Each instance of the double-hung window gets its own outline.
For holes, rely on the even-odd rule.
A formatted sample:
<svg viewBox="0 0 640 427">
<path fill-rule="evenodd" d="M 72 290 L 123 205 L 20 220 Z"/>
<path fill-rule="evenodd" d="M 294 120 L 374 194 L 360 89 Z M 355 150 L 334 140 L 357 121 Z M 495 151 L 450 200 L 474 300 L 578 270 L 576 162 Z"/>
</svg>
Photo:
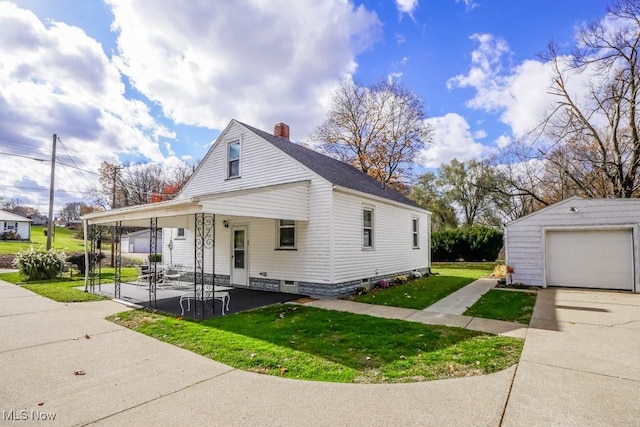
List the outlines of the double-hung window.
<svg viewBox="0 0 640 427">
<path fill-rule="evenodd" d="M 278 227 L 278 249 L 295 249 L 296 245 L 296 222 L 293 220 L 279 220 Z"/>
<path fill-rule="evenodd" d="M 373 208 L 363 208 L 363 248 L 367 248 L 372 249 L 374 246 L 374 212 Z"/>
<path fill-rule="evenodd" d="M 412 242 L 413 248 L 419 248 L 419 219 L 413 216 L 412 221 Z"/>
<path fill-rule="evenodd" d="M 229 142 L 227 151 L 228 165 L 228 178 L 234 178 L 240 176 L 240 141 Z"/>
</svg>

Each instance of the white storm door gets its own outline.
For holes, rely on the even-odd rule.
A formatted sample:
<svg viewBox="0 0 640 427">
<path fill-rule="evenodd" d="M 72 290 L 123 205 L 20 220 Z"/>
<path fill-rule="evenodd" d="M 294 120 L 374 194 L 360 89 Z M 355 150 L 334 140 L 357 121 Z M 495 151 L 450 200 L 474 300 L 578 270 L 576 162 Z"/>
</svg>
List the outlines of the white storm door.
<svg viewBox="0 0 640 427">
<path fill-rule="evenodd" d="M 247 227 L 232 227 L 231 268 L 231 281 L 232 285 L 236 285 L 247 286 L 248 272 L 248 242 Z"/>
</svg>

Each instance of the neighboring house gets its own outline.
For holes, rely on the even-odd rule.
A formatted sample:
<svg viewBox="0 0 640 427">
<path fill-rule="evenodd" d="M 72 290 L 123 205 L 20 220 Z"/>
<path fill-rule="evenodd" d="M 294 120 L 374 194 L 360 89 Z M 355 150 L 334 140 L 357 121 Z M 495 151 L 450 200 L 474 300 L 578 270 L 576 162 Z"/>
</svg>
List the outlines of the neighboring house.
<svg viewBox="0 0 640 427">
<path fill-rule="evenodd" d="M 134 232 L 121 236 L 121 244 L 122 252 L 131 253 L 149 253 L 150 249 L 150 244 L 151 233 L 148 229 Z M 162 247 L 162 231 L 157 231 L 158 246 Z"/>
<path fill-rule="evenodd" d="M 513 281 L 528 285 L 612 289 L 640 292 L 640 251 L 639 247 L 640 199 L 584 199 L 574 196 L 509 223 L 505 226 L 506 264 L 514 268 Z"/>
<path fill-rule="evenodd" d="M 21 240 L 30 241 L 30 236 L 31 220 L 21 216 L 0 209 L 0 232 L 0 240 Z"/>
<path fill-rule="evenodd" d="M 38 213 L 34 213 L 26 216 L 29 219 L 31 219 L 31 225 L 36 226 L 40 226 L 47 225 L 48 223 L 47 217 L 39 214 Z"/>
<path fill-rule="evenodd" d="M 232 120 L 213 145 L 190 179 L 174 200 L 86 215 L 87 224 L 144 224 L 144 218 L 156 218 L 158 227 L 163 229 L 163 261 L 193 267 L 198 260 L 198 249 L 204 242 L 198 235 L 208 228 L 200 223 L 197 214 L 213 214 L 215 252 L 205 257 L 206 272 L 215 271 L 216 283 L 249 288 L 332 297 L 345 294 L 379 280 L 430 270 L 430 213 L 402 195 L 351 166 L 289 141 L 289 127 L 283 124 L 276 125 L 274 135 Z"/>
</svg>

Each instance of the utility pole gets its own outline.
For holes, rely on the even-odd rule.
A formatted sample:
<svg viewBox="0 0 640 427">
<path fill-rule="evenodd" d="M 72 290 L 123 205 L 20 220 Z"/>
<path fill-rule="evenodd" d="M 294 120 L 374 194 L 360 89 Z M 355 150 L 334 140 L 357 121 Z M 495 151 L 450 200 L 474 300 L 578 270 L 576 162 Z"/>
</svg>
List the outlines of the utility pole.
<svg viewBox="0 0 640 427">
<path fill-rule="evenodd" d="M 54 193 L 55 164 L 56 156 L 56 151 L 57 135 L 53 134 L 52 158 L 51 163 L 50 193 L 49 196 L 49 206 L 48 219 L 47 238 L 46 249 L 49 250 L 51 249 L 53 222 Z"/>
<path fill-rule="evenodd" d="M 116 191 L 117 177 L 120 167 L 116 166 L 114 167 L 113 176 L 112 199 L 111 209 L 115 209 L 116 205 Z M 112 269 L 115 264 L 115 226 L 111 226 L 111 249 L 110 254 L 111 256 L 110 261 L 110 265 Z"/>
</svg>

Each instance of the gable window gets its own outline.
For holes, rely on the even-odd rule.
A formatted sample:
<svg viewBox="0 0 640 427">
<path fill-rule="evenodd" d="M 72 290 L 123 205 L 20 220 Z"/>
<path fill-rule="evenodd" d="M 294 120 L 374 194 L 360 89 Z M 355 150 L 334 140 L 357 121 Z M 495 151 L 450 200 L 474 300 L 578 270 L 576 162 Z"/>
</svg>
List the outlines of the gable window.
<svg viewBox="0 0 640 427">
<path fill-rule="evenodd" d="M 374 248 L 374 230 L 373 226 L 374 222 L 374 213 L 373 208 L 363 208 L 363 248 Z"/>
<path fill-rule="evenodd" d="M 229 142 L 228 147 L 227 157 L 228 159 L 228 178 L 234 178 L 240 176 L 240 141 Z"/>
<path fill-rule="evenodd" d="M 294 220 L 279 220 L 278 227 L 278 249 L 295 249 L 296 231 L 296 224 Z"/>
<path fill-rule="evenodd" d="M 186 229 L 184 228 L 178 228 L 177 231 L 176 238 L 180 238 L 182 239 L 186 238 Z"/>
<path fill-rule="evenodd" d="M 412 219 L 412 238 L 413 248 L 419 248 L 419 219 L 415 217 L 413 218 Z"/>
</svg>

